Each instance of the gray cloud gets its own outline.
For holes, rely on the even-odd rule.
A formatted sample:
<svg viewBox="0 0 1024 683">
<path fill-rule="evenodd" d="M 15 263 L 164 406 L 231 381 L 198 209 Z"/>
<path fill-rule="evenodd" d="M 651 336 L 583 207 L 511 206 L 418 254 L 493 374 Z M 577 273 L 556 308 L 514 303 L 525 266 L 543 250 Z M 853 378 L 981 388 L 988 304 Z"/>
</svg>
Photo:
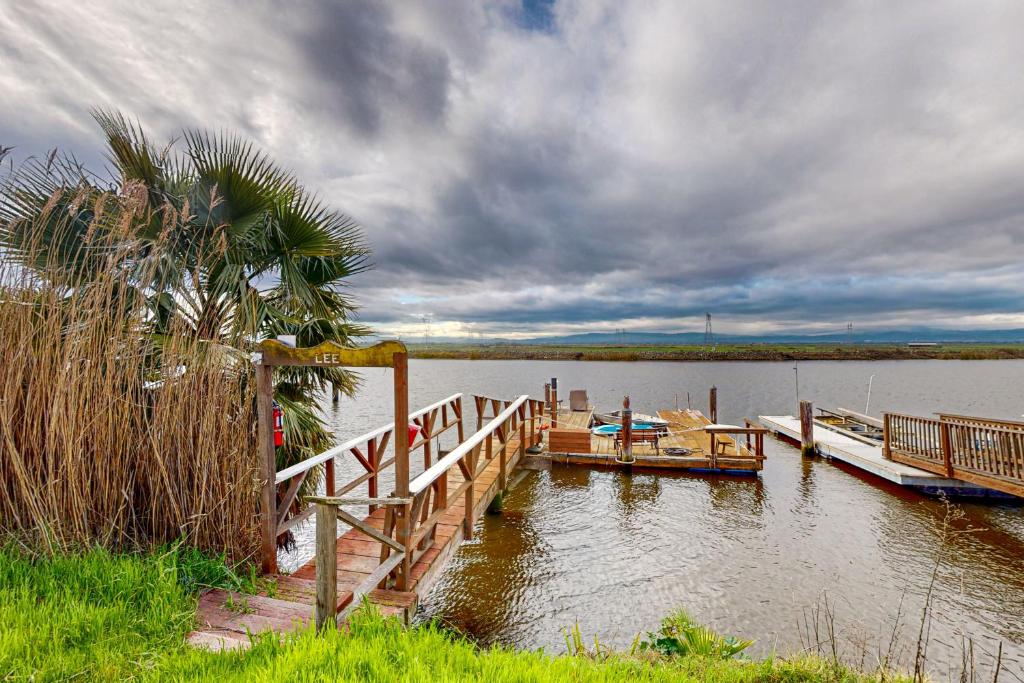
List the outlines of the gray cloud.
<svg viewBox="0 0 1024 683">
<path fill-rule="evenodd" d="M 1024 129 L 1024 87 L 1017 76 L 1024 53 L 1016 28 L 1024 24 L 1024 6 L 1011 1 L 977 5 L 916 1 L 894 4 L 792 2 L 758 5 L 560 1 L 548 3 L 300 3 L 285 13 L 277 4 L 179 8 L 158 2 L 143 12 L 116 0 L 70 8 L 57 1 L 0 5 L 0 144 L 18 146 L 17 155 L 41 154 L 56 143 L 96 160 L 100 142 L 85 113 L 90 106 L 115 106 L 139 117 L 160 136 L 194 125 L 241 130 L 367 227 L 378 268 L 353 283 L 366 320 L 400 332 L 430 314 L 439 332 L 535 332 L 624 326 L 669 330 L 699 326 L 704 310 L 713 311 L 723 330 L 857 324 L 1024 325 Z"/>
</svg>

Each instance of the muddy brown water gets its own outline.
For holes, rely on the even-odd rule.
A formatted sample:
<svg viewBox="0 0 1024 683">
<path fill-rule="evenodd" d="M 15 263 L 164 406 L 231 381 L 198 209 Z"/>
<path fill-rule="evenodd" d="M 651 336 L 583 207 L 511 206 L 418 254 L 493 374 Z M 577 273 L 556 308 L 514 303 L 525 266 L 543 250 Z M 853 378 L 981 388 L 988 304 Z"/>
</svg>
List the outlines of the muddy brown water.
<svg viewBox="0 0 1024 683">
<path fill-rule="evenodd" d="M 578 622 L 584 634 L 616 647 L 627 647 L 637 633 L 652 630 L 666 613 L 677 607 L 720 631 L 756 639 L 753 654 L 796 652 L 825 637 L 824 612 L 828 603 L 843 657 L 869 667 L 890 648 L 894 627 L 898 635 L 895 655 L 912 662 L 926 592 L 936 566 L 927 652 L 929 670 L 939 679 L 958 675 L 967 638 L 982 669 L 1003 642 L 1004 680 L 1024 680 L 1024 507 L 1010 502 L 957 503 L 963 517 L 944 544 L 937 530 L 946 514 L 946 505 L 836 463 L 800 457 L 796 448 L 768 439 L 766 466 L 760 477 L 710 476 L 561 467 L 521 475 L 505 500 L 504 513 L 480 519 L 475 539 L 463 545 L 421 606 L 421 619 L 436 619 L 482 643 L 564 651 L 563 628 Z M 415 409 L 458 391 L 508 397 L 522 393 L 541 394 L 544 381 L 558 376 L 561 392 L 584 387 L 597 407 L 615 409 L 628 392 L 635 410 L 650 412 L 679 405 L 706 409 L 708 386 L 718 386 L 720 421 L 734 423 L 749 415 L 794 413 L 797 393 L 821 406 L 864 410 L 869 378 L 874 375 L 870 412 L 890 410 L 926 415 L 940 411 L 1014 419 L 1024 414 L 1024 361 L 908 361 L 799 363 L 736 363 L 481 361 L 411 361 L 410 402 Z M 359 396 L 323 410 L 340 437 L 351 437 L 391 420 L 391 379 L 388 371 L 365 371 Z M 312 529 L 298 529 L 298 550 L 281 558 L 285 566 L 296 566 L 312 556 Z"/>
</svg>

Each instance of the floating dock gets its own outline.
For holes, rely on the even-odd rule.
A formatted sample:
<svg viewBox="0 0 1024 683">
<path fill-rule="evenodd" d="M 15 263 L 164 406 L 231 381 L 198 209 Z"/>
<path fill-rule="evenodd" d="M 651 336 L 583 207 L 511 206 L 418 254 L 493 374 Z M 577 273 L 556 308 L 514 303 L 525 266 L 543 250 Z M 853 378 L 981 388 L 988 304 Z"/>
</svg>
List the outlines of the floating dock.
<svg viewBox="0 0 1024 683">
<path fill-rule="evenodd" d="M 991 495 L 993 491 L 963 481 L 944 477 L 938 474 L 887 459 L 883 455 L 883 445 L 873 445 L 830 429 L 822 422 L 815 420 L 813 426 L 813 439 L 816 452 L 825 458 L 838 460 L 891 482 L 932 495 L 943 494 L 974 497 Z M 799 445 L 801 437 L 800 419 L 792 416 L 759 416 L 759 423 L 784 440 Z"/>
<path fill-rule="evenodd" d="M 750 425 L 743 427 L 717 426 L 698 410 L 658 410 L 658 417 L 668 422 L 668 431 L 659 437 L 656 443 L 632 443 L 633 468 L 690 470 L 695 472 L 756 475 L 763 467 L 764 455 L 758 428 Z M 546 461 L 571 465 L 622 467 L 621 456 L 614 436 L 593 434 L 590 428 L 594 411 L 560 410 L 556 426 L 548 431 L 546 453 L 528 457 L 529 467 L 535 468 Z M 737 440 L 736 436 L 744 434 L 754 438 L 747 443 Z"/>
</svg>

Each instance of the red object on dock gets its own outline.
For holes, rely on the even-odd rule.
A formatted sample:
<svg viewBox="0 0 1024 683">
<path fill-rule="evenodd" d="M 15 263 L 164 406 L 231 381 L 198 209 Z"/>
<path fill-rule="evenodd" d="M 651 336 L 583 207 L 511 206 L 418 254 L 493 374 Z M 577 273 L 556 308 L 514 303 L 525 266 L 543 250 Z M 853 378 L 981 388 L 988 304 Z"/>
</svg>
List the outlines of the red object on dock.
<svg viewBox="0 0 1024 683">
<path fill-rule="evenodd" d="M 415 424 L 408 424 L 408 442 L 410 445 L 414 443 L 417 435 L 420 431 L 420 427 Z"/>
<path fill-rule="evenodd" d="M 274 443 L 275 447 L 279 447 L 283 445 L 284 441 L 283 410 L 281 406 L 275 401 L 273 404 L 273 425 Z"/>
</svg>

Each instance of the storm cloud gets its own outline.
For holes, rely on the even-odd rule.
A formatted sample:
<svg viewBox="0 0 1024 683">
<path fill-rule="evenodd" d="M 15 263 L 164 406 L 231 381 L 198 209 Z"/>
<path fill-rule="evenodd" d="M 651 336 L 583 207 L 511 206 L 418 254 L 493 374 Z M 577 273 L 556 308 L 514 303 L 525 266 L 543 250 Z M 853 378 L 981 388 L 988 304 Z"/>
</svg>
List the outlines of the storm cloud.
<svg viewBox="0 0 1024 683">
<path fill-rule="evenodd" d="M 60 146 L 99 166 L 102 142 L 87 113 L 90 107 L 117 107 L 163 137 L 192 126 L 232 129 L 249 136 L 367 230 L 376 268 L 351 282 L 363 319 L 387 333 L 418 334 L 428 316 L 435 334 L 507 336 L 621 328 L 664 331 L 701 329 L 708 310 L 721 331 L 842 330 L 849 320 L 860 326 L 1024 327 L 1024 47 L 1024 5 L 1017 2 L 657 2 L 579 1 L 382 3 L 376 1 L 273 3 L 61 3 L 0 3 L 0 145 L 13 145 L 16 160 Z"/>
</svg>

